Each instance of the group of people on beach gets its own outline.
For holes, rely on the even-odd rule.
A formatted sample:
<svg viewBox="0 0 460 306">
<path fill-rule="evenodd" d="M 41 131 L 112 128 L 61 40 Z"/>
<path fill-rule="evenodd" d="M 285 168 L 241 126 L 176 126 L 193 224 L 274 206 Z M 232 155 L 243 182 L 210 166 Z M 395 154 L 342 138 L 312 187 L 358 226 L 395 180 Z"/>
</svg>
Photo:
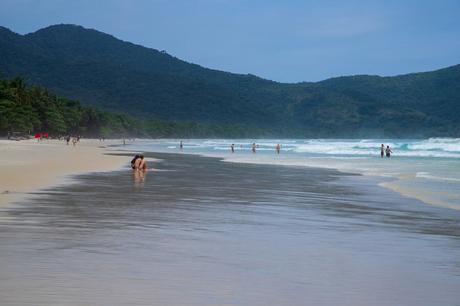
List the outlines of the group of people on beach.
<svg viewBox="0 0 460 306">
<path fill-rule="evenodd" d="M 381 157 L 382 159 L 385 155 L 388 159 L 389 158 L 391 157 L 391 153 L 393 153 L 390 147 L 388 146 L 390 145 L 385 146 L 387 147 L 385 148 L 384 144 L 381 144 L 381 148 L 380 149 Z"/>
<path fill-rule="evenodd" d="M 258 148 L 259 148 L 259 145 L 255 143 L 252 143 L 251 148 L 252 152 L 255 153 L 256 153 Z M 278 154 L 280 154 L 281 149 L 281 145 L 278 143 L 275 147 L 275 152 Z M 230 146 L 231 153 L 235 153 L 235 145 L 233 142 Z M 179 149 L 182 150 L 183 150 L 183 141 L 180 141 L 179 145 Z M 240 143 L 240 149 L 244 148 L 243 147 L 242 143 L 241 145 Z"/>
<path fill-rule="evenodd" d="M 259 148 L 259 145 L 255 143 L 252 143 L 251 148 L 253 153 L 256 153 L 258 148 Z M 279 144 L 278 143 L 275 147 L 275 152 L 278 154 L 280 154 L 281 149 L 281 145 Z M 231 153 L 235 153 L 235 145 L 233 142 L 230 146 Z M 182 150 L 183 150 L 183 141 L 180 141 L 179 145 L 179 149 Z M 244 148 L 243 147 L 242 143 L 241 145 L 240 143 L 240 149 Z"/>
<path fill-rule="evenodd" d="M 390 158 L 393 152 L 388 144 L 385 148 L 385 144 L 381 144 L 380 150 L 381 156 L 382 158 L 386 156 L 388 158 Z M 259 145 L 255 143 L 252 143 L 251 148 L 252 152 L 256 154 L 258 147 L 259 149 Z M 281 146 L 278 142 L 275 147 L 275 152 L 280 155 L 281 147 Z M 233 142 L 230 146 L 231 153 L 235 153 L 235 145 Z M 183 141 L 180 141 L 179 146 L 180 150 L 183 150 Z M 240 144 L 240 149 L 242 149 L 244 145 Z"/>
<path fill-rule="evenodd" d="M 64 140 L 66 143 L 66 145 L 69 145 L 72 141 L 73 146 L 76 146 L 77 143 L 80 142 L 81 136 L 79 135 L 72 136 L 70 135 L 64 136 L 60 135 L 54 138 L 60 141 Z M 35 135 L 35 139 L 37 139 L 37 142 L 40 142 L 45 139 L 50 139 L 50 137 L 48 133 L 36 133 Z"/>
<path fill-rule="evenodd" d="M 257 148 L 259 148 L 259 145 L 255 143 L 253 143 L 251 147 L 252 148 L 252 152 L 255 153 L 257 152 Z M 277 154 L 280 154 L 281 149 L 281 145 L 279 144 L 278 143 L 275 147 L 275 150 Z M 230 147 L 231 151 L 231 153 L 234 153 L 235 151 L 235 145 L 232 143 Z M 241 150 L 243 147 L 242 143 L 240 146 Z"/>
<path fill-rule="evenodd" d="M 80 135 L 79 135 L 72 137 L 69 135 L 66 138 L 66 145 L 70 145 L 69 144 L 72 139 L 72 142 L 73 146 L 76 146 L 77 143 L 80 142 L 80 137 L 81 139 Z"/>
<path fill-rule="evenodd" d="M 147 163 L 144 157 L 144 155 L 140 154 L 136 154 L 132 160 L 131 161 L 131 168 L 136 171 L 145 171 L 147 168 Z M 393 153 L 389 145 L 386 146 L 382 143 L 380 148 L 381 154 L 381 158 L 385 157 L 390 158 L 392 153 Z M 256 143 L 252 143 L 251 148 L 253 153 L 256 153 L 258 147 L 259 147 Z M 280 154 L 281 149 L 281 145 L 277 144 L 275 147 L 275 153 Z M 231 152 L 234 153 L 235 151 L 235 145 L 233 142 L 230 146 Z M 180 150 L 184 149 L 183 148 L 183 143 L 181 140 L 179 146 Z M 70 135 L 67 139 L 67 143 L 68 143 L 70 139 Z M 240 144 L 240 148 L 244 147 Z"/>
</svg>

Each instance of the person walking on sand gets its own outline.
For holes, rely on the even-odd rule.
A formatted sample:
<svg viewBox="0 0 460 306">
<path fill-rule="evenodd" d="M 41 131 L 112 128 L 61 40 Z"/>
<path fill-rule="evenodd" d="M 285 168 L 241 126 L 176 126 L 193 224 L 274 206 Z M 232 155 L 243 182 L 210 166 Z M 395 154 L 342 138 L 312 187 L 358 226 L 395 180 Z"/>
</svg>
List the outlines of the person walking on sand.
<svg viewBox="0 0 460 306">
<path fill-rule="evenodd" d="M 389 146 L 387 145 L 385 152 L 386 153 L 386 157 L 389 158 L 390 158 L 391 154 L 392 153 L 393 153 Z"/>
<path fill-rule="evenodd" d="M 66 138 L 66 145 L 69 145 L 69 143 L 71 139 L 70 135 L 69 134 Z"/>
<path fill-rule="evenodd" d="M 276 147 L 276 153 L 279 154 L 280 154 L 280 150 L 281 148 L 280 144 L 277 144 Z"/>
<path fill-rule="evenodd" d="M 255 153 L 256 153 L 256 147 L 257 147 L 255 143 L 253 143 L 252 146 L 252 152 Z"/>
<path fill-rule="evenodd" d="M 231 153 L 234 153 L 234 144 L 231 144 Z"/>
<path fill-rule="evenodd" d="M 381 144 L 381 149 L 380 147 L 381 151 L 380 149 L 381 157 L 382 158 L 383 158 L 385 154 L 385 149 L 384 144 Z"/>
<path fill-rule="evenodd" d="M 76 146 L 77 141 L 78 141 L 76 137 L 73 137 L 72 142 L 74 147 L 75 146 Z"/>
</svg>

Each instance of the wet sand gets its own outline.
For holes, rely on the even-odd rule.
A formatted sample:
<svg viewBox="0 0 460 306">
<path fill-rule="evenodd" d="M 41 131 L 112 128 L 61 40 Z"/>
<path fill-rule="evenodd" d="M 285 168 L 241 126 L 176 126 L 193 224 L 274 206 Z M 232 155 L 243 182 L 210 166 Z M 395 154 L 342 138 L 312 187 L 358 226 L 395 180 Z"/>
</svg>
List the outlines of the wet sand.
<svg viewBox="0 0 460 306">
<path fill-rule="evenodd" d="M 50 189 L 33 195 L 32 199 L 0 209 L 0 305 L 460 305 L 460 212 L 431 207 L 380 187 L 368 178 L 323 169 L 228 163 L 212 158 L 175 154 L 153 154 L 162 161 L 154 164 L 155 169 L 144 176 L 135 176 L 128 170 L 78 176 L 75 184 Z"/>
</svg>

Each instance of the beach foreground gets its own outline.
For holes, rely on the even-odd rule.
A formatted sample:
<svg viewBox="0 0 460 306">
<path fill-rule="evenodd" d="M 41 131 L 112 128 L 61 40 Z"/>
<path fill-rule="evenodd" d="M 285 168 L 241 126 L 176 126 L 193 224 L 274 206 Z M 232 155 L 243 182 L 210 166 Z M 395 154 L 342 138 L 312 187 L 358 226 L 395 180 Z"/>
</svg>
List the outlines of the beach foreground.
<svg viewBox="0 0 460 306">
<path fill-rule="evenodd" d="M 226 163 L 219 159 L 179 154 L 157 154 L 152 155 L 159 159 L 145 175 L 135 175 L 129 170 L 81 175 L 76 178 L 75 183 L 45 190 L 20 203 L 0 210 L 0 260 L 2 267 L 0 274 L 0 304 L 5 305 L 327 305 L 458 305 L 460 278 L 460 215 L 457 211 L 432 207 L 377 186 L 375 182 L 363 176 L 350 175 L 333 170 L 269 165 Z"/>
<path fill-rule="evenodd" d="M 29 193 L 38 189 L 64 183 L 68 180 L 68 175 L 90 172 L 107 171 L 119 169 L 129 161 L 126 156 L 106 155 L 105 153 L 109 152 L 106 146 L 113 144 L 120 144 L 119 140 L 109 140 L 102 142 L 98 140 L 83 139 L 75 146 L 71 145 L 66 145 L 65 141 L 49 140 L 44 140 L 39 143 L 35 140 L 21 141 L 16 141 L 0 140 L 0 206 L 24 197 Z"/>
</svg>

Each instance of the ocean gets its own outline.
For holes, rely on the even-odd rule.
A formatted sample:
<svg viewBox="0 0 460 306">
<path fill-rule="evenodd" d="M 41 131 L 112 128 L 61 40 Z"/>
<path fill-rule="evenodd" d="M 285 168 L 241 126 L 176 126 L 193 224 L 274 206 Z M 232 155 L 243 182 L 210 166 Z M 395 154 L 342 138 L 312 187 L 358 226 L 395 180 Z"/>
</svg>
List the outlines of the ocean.
<svg viewBox="0 0 460 306">
<path fill-rule="evenodd" d="M 379 178 L 381 186 L 389 188 L 406 196 L 416 198 L 428 204 L 460 210 L 460 138 L 431 138 L 422 140 L 404 139 L 187 139 L 183 139 L 183 150 L 179 149 L 179 139 L 144 140 L 137 140 L 126 148 L 130 150 L 148 152 L 190 153 L 222 158 L 230 162 L 271 164 L 328 168 Z M 380 144 L 389 145 L 393 152 L 390 159 L 380 157 Z M 257 154 L 252 154 L 252 143 L 258 144 Z M 277 155 L 275 149 L 276 144 L 281 144 L 281 154 Z M 235 153 L 230 154 L 230 146 L 233 142 L 235 146 Z"/>
</svg>

